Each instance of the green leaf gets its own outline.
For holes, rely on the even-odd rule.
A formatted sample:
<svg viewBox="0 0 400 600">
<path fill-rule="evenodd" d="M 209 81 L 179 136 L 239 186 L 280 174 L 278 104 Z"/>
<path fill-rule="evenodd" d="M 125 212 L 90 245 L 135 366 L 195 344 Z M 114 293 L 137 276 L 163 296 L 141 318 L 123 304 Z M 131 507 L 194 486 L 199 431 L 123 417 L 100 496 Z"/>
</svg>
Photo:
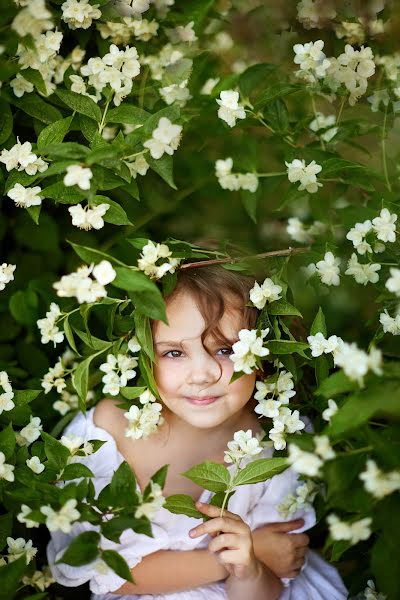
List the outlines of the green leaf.
<svg viewBox="0 0 400 600">
<path fill-rule="evenodd" d="M 167 497 L 163 507 L 164 508 L 175 514 L 183 514 L 189 517 L 201 519 L 205 516 L 198 511 L 195 507 L 194 501 L 192 497 L 188 495 L 184 494 L 175 494 Z"/>
<path fill-rule="evenodd" d="M 79 123 L 81 131 L 84 137 L 91 143 L 92 143 L 98 133 L 98 127 L 95 120 L 86 116 L 82 114 L 79 114 Z"/>
<path fill-rule="evenodd" d="M 290 354 L 296 352 L 304 356 L 304 352 L 303 351 L 309 347 L 307 343 L 300 342 L 296 341 L 286 340 L 279 339 L 281 340 L 267 340 L 265 343 L 266 347 L 274 354 Z"/>
<path fill-rule="evenodd" d="M 13 517 L 12 513 L 7 513 L 0 516 L 0 552 L 6 545 L 6 541 L 7 537 L 11 536 L 12 530 L 13 521 Z"/>
<path fill-rule="evenodd" d="M 56 562 L 56 564 L 63 563 L 73 566 L 79 566 L 84 565 L 93 561 L 99 556 L 99 550 L 100 534 L 94 531 L 85 531 L 74 538 L 62 556 Z"/>
<path fill-rule="evenodd" d="M 217 506 L 221 508 L 224 503 L 225 498 L 226 494 L 225 492 L 216 492 L 212 497 L 209 503 L 210 505 Z M 235 494 L 235 490 L 232 490 L 232 491 L 228 493 L 225 505 L 226 510 L 229 506 L 229 502 L 231 497 Z"/>
<path fill-rule="evenodd" d="M 71 326 L 69 322 L 69 316 L 67 315 L 64 320 L 63 325 L 65 335 L 68 342 L 71 347 L 75 353 L 79 356 L 80 354 L 77 349 Z"/>
<path fill-rule="evenodd" d="M 24 79 L 28 81 L 33 84 L 39 93 L 47 97 L 47 90 L 46 85 L 42 76 L 40 72 L 36 69 L 28 68 L 29 69 L 24 69 L 23 74 Z"/>
<path fill-rule="evenodd" d="M 151 318 L 166 322 L 165 303 L 161 293 L 157 285 L 153 282 L 141 272 L 122 267 L 116 267 L 117 276 L 112 283 L 115 287 L 128 291 L 133 303 L 139 310 L 143 314 Z"/>
<path fill-rule="evenodd" d="M 111 550 L 102 550 L 101 556 L 105 563 L 118 575 L 122 578 L 132 583 L 135 583 L 128 565 L 125 560 L 120 554 L 115 551 Z"/>
<path fill-rule="evenodd" d="M 258 109 L 266 105 L 276 99 L 281 98 L 302 89 L 300 85 L 287 83 L 277 83 L 268 87 L 257 99 L 255 105 L 255 109 Z"/>
<path fill-rule="evenodd" d="M 310 335 L 314 336 L 319 332 L 321 332 L 325 338 L 327 335 L 327 330 L 326 326 L 325 317 L 321 307 L 319 307 L 318 311 L 311 326 Z"/>
<path fill-rule="evenodd" d="M 202 487 L 214 492 L 224 491 L 228 488 L 230 480 L 230 474 L 228 469 L 224 465 L 210 461 L 206 461 L 193 467 L 187 471 L 180 474 L 186 477 Z"/>
<path fill-rule="evenodd" d="M 61 471 L 65 467 L 70 456 L 70 453 L 67 447 L 47 433 L 41 430 L 41 435 L 44 442 L 44 447 L 45 453 L 48 459 L 50 464 L 48 466 L 57 470 L 57 472 Z"/>
<path fill-rule="evenodd" d="M 286 470 L 289 466 L 286 458 L 267 458 L 254 460 L 248 464 L 242 469 L 238 473 L 233 480 L 233 486 L 251 484 L 265 481 Z"/>
<path fill-rule="evenodd" d="M 265 87 L 265 83 L 268 77 L 268 76 L 277 71 L 277 65 L 272 63 L 258 63 L 249 67 L 240 75 L 238 83 L 241 93 L 245 98 L 249 98 L 253 95 L 255 90 L 261 86 Z"/>
<path fill-rule="evenodd" d="M 326 398 L 330 398 L 336 395 L 344 393 L 358 389 L 357 383 L 353 381 L 348 378 L 344 371 L 340 370 L 332 374 L 327 378 L 323 382 L 315 392 L 317 395 L 321 395 Z"/>
<path fill-rule="evenodd" d="M 112 109 L 107 112 L 106 119 L 107 124 L 108 123 L 134 124 L 133 125 L 139 124 L 141 125 L 145 123 L 149 116 L 150 116 L 148 112 L 142 109 L 135 106 L 124 103 L 118 107 Z"/>
<path fill-rule="evenodd" d="M 88 154 L 89 149 L 85 146 L 76 142 L 62 142 L 50 144 L 42 150 L 50 157 L 55 160 L 60 159 L 70 159 L 76 161 L 84 161 Z"/>
<path fill-rule="evenodd" d="M 14 390 L 14 395 L 13 402 L 18 406 L 22 406 L 27 404 L 31 402 L 37 398 L 44 390 Z"/>
<path fill-rule="evenodd" d="M 65 481 L 67 480 L 71 480 L 83 477 L 85 478 L 90 477 L 94 477 L 93 473 L 86 465 L 78 463 L 74 463 L 66 466 L 63 471 L 61 479 Z"/>
<path fill-rule="evenodd" d="M 41 197 L 53 199 L 57 202 L 55 203 L 71 204 L 75 204 L 82 201 L 86 197 L 82 190 L 78 189 L 77 190 L 77 186 L 66 187 L 61 180 L 51 185 L 42 190 Z"/>
<path fill-rule="evenodd" d="M 283 299 L 279 299 L 267 305 L 268 313 L 272 315 L 293 315 L 297 316 L 302 317 L 302 315 L 298 309 L 287 301 Z"/>
<path fill-rule="evenodd" d="M 88 264 L 93 263 L 97 264 L 103 260 L 107 260 L 113 264 L 120 264 L 120 261 L 108 254 L 91 247 L 84 246 L 68 241 L 68 242 L 73 248 L 77 255 Z"/>
<path fill-rule="evenodd" d="M 11 134 L 13 126 L 13 118 L 9 103 L 4 100 L 0 98 L 0 144 L 4 144 Z"/>
<path fill-rule="evenodd" d="M 117 225 L 133 225 L 129 219 L 124 209 L 116 202 L 112 200 L 105 196 L 100 195 L 96 195 L 93 200 L 93 205 L 98 205 L 104 203 L 108 204 L 109 208 L 103 217 L 104 221 L 110 223 Z"/>
<path fill-rule="evenodd" d="M 28 115 L 37 119 L 42 122 L 49 124 L 62 119 L 62 115 L 60 111 L 37 95 L 33 93 L 25 95 L 21 99 L 13 98 L 12 103 Z"/>
<path fill-rule="evenodd" d="M 130 506 L 132 503 L 132 499 L 136 493 L 136 478 L 131 468 L 125 460 L 121 464 L 115 472 L 112 478 L 109 489 L 111 496 L 116 504 L 116 506 Z"/>
<path fill-rule="evenodd" d="M 87 333 L 82 331 L 75 328 L 75 333 L 86 345 L 95 350 L 102 350 L 111 349 L 112 343 L 108 341 L 98 338 L 92 335 L 89 336 Z"/>
<path fill-rule="evenodd" d="M 55 94 L 69 107 L 73 110 L 79 113 L 87 116 L 99 122 L 101 121 L 101 111 L 97 104 L 90 98 L 76 93 L 69 90 L 62 90 L 60 89 L 55 91 Z"/>
<path fill-rule="evenodd" d="M 328 377 L 329 373 L 329 367 L 327 357 L 322 355 L 315 359 L 315 372 L 317 384 L 319 386 L 321 386 L 324 380 Z"/>
<path fill-rule="evenodd" d="M 173 175 L 173 157 L 165 153 L 160 159 L 154 159 L 150 154 L 146 154 L 146 160 L 152 169 L 165 181 L 166 181 L 171 188 L 176 190 L 177 188 L 174 182 Z"/>
<path fill-rule="evenodd" d="M 138 398 L 141 394 L 145 392 L 147 388 L 145 387 L 124 387 L 120 389 L 120 391 L 121 395 L 125 398 L 129 400 L 132 400 Z"/>
<path fill-rule="evenodd" d="M 20 587 L 22 577 L 27 568 L 25 554 L 16 560 L 11 562 L 4 566 L 0 567 L 0 579 L 1 583 L 0 590 L 0 600 L 9 600 L 13 598 L 18 587 Z"/>
<path fill-rule="evenodd" d="M 245 210 L 254 223 L 257 223 L 256 215 L 258 200 L 258 194 L 251 192 L 247 190 L 241 190 L 240 193 L 241 200 Z"/>
<path fill-rule="evenodd" d="M 400 581 L 398 575 L 398 540 L 399 528 L 397 524 L 394 531 L 386 530 L 380 534 L 375 544 L 372 549 L 371 558 L 371 565 L 376 579 L 377 589 L 386 594 L 385 598 L 400 598 Z"/>
<path fill-rule="evenodd" d="M 10 312 L 16 321 L 26 326 L 31 326 L 35 325 L 38 318 L 38 306 L 39 302 L 36 293 L 29 289 L 24 290 L 19 290 L 11 296 L 9 303 Z"/>
<path fill-rule="evenodd" d="M 0 431 L 0 451 L 4 453 L 6 462 L 13 454 L 15 449 L 16 441 L 15 434 L 12 427 L 11 422 L 5 428 Z"/>
<path fill-rule="evenodd" d="M 81 410 L 85 410 L 86 406 L 86 400 L 88 391 L 89 371 L 90 365 L 93 359 L 103 353 L 107 348 L 111 348 L 112 344 L 108 343 L 105 347 L 101 349 L 97 352 L 91 355 L 79 363 L 72 373 L 72 384 L 77 393 L 79 397 Z"/>
<path fill-rule="evenodd" d="M 135 330 L 135 334 L 140 345 L 142 350 L 146 353 L 151 361 L 154 362 L 154 354 L 152 333 L 149 318 L 141 313 L 138 309 L 134 311 Z"/>
</svg>

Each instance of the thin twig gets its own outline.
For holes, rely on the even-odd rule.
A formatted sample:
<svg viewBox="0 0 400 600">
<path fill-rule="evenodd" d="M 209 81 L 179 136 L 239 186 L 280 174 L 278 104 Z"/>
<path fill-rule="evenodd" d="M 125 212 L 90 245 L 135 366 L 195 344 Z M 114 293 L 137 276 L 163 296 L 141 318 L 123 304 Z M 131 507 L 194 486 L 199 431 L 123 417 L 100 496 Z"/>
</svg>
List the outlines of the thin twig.
<svg viewBox="0 0 400 600">
<path fill-rule="evenodd" d="M 201 266 L 208 266 L 218 264 L 231 264 L 238 263 L 245 260 L 253 258 L 265 258 L 275 256 L 286 256 L 305 252 L 310 250 L 310 247 L 294 248 L 289 247 L 288 249 L 282 250 L 272 251 L 264 253 L 242 257 L 234 258 L 229 258 L 208 260 L 195 262 L 191 263 L 183 264 L 178 268 L 182 269 L 193 268 Z"/>
</svg>

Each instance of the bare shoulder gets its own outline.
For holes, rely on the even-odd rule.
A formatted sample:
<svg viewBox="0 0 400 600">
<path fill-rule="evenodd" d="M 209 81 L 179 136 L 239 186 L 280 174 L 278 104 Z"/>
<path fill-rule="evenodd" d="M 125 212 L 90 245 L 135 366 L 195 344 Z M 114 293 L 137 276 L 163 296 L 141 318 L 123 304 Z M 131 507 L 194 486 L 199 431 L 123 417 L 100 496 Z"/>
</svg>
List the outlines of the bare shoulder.
<svg viewBox="0 0 400 600">
<path fill-rule="evenodd" d="M 109 398 L 103 398 L 96 406 L 93 415 L 93 421 L 95 425 L 104 429 L 114 436 L 117 436 L 119 429 L 123 412 L 118 406 L 120 400 Z"/>
</svg>

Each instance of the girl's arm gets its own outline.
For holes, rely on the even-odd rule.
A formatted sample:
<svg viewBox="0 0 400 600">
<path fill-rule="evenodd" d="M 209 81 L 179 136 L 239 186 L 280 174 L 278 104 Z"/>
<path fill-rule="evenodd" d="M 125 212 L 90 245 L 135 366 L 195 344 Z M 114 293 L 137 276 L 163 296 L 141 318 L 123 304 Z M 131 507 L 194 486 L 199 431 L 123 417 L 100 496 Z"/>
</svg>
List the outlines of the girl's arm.
<svg viewBox="0 0 400 600">
<path fill-rule="evenodd" d="M 136 584 L 127 582 L 111 593 L 128 595 L 138 594 L 164 594 L 182 591 L 201 586 L 206 586 L 225 579 L 228 575 L 228 571 L 217 560 L 215 556 L 206 549 L 197 549 L 199 550 L 183 551 L 161 550 L 146 556 L 131 571 Z"/>
<path fill-rule="evenodd" d="M 228 577 L 225 584 L 225 590 L 229 600 L 242 600 L 245 598 L 250 598 L 253 600 L 278 600 L 283 590 L 283 586 L 279 578 L 262 563 L 258 561 L 255 573 L 245 579 L 236 577 L 233 574 Z"/>
</svg>

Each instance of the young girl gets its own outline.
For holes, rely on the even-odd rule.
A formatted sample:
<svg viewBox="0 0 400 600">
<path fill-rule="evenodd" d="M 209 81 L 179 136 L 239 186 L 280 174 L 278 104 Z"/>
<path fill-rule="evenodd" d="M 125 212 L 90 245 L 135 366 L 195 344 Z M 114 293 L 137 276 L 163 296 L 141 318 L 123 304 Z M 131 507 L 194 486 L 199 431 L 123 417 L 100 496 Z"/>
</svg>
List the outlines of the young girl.
<svg viewBox="0 0 400 600">
<path fill-rule="evenodd" d="M 110 482 L 114 471 L 125 460 L 136 474 L 138 489 L 143 490 L 152 475 L 163 465 L 169 465 L 163 496 L 186 493 L 196 501 L 198 510 L 211 518 L 205 522 L 160 508 L 152 522 L 153 538 L 127 529 L 122 535 L 118 544 L 102 537 L 102 549 L 116 549 L 128 563 L 136 584 L 125 581 L 98 561 L 79 567 L 55 563 L 75 536 L 96 527 L 87 523 L 75 523 L 70 534 L 54 531 L 48 547 L 48 558 L 54 578 L 65 586 L 77 586 L 89 581 L 93 600 L 124 598 L 148 600 L 311 600 L 344 600 L 348 594 L 336 570 L 307 548 L 308 538 L 302 531 L 313 526 L 315 519 L 313 510 L 298 510 L 294 521 L 283 523 L 276 508 L 298 485 L 296 474 L 290 469 L 265 482 L 238 487 L 222 517 L 219 508 L 208 504 L 212 494 L 180 474 L 196 464 L 209 460 L 223 464 L 227 444 L 238 430 L 249 430 L 261 440 L 264 432 L 254 411 L 253 391 L 258 373 L 245 374 L 230 385 L 234 365 L 230 358 L 239 330 L 255 328 L 258 311 L 248 306 L 250 290 L 254 281 L 218 266 L 207 266 L 180 270 L 176 288 L 166 300 L 168 325 L 158 320 L 152 323 L 155 357 L 154 374 L 163 407 L 164 422 L 148 438 L 136 440 L 125 436 L 127 422 L 116 400 L 104 399 L 84 416 L 80 413 L 71 422 L 63 434 L 76 434 L 85 440 L 100 439 L 107 441 L 95 454 L 80 459 L 95 475 L 93 480 L 97 493 Z M 273 451 L 266 445 L 257 458 L 270 457 Z"/>
</svg>

